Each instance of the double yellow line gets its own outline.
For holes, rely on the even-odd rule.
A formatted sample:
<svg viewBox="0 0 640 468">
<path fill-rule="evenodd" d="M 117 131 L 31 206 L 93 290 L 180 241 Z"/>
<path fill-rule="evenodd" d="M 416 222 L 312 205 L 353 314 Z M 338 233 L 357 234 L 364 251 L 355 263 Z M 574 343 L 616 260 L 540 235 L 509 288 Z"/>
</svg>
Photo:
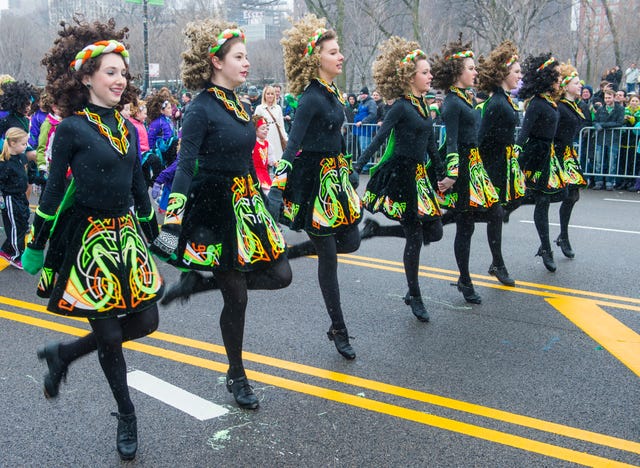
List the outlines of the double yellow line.
<svg viewBox="0 0 640 468">
<path fill-rule="evenodd" d="M 524 437 L 407 408 L 352 394 L 256 371 L 247 371 L 248 377 L 254 381 L 402 419 L 547 456 L 589 466 L 633 466 L 618 461 Z M 393 385 L 253 353 L 245 352 L 243 357 L 248 361 L 329 381 L 458 411 L 542 432 L 550 433 L 640 455 L 640 444 L 635 442 L 547 421 Z M 150 355 L 201 368 L 225 373 L 228 364 L 140 342 L 127 342 L 125 347 Z M 86 335 L 87 330 L 57 322 L 0 309 L 0 318 L 76 336 Z M 226 355 L 222 346 L 156 331 L 149 337 L 161 342 L 222 355 Z M 43 306 L 8 298 L 0 298 L 0 303 L 49 315 Z"/>
</svg>

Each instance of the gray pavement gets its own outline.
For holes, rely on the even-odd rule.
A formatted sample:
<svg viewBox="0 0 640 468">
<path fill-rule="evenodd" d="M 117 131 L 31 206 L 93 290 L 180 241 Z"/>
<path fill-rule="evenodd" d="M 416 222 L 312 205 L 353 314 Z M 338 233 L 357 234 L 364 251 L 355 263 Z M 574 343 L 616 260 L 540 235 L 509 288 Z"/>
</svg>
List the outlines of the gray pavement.
<svg viewBox="0 0 640 468">
<path fill-rule="evenodd" d="M 548 273 L 536 253 L 538 244 L 530 206 L 521 207 L 504 227 L 503 249 L 507 267 L 518 284 L 516 288 L 503 288 L 486 271 L 491 262 L 484 225 L 477 225 L 472 246 L 471 272 L 484 304 L 470 306 L 450 283 L 458 278 L 452 246 L 456 226 L 446 226 L 443 240 L 423 249 L 421 257 L 421 288 L 432 319 L 428 324 L 417 322 L 401 299 L 407 290 L 402 267 L 403 239 L 377 238 L 364 241 L 356 253 L 340 257 L 339 271 L 343 307 L 357 359 L 345 361 L 326 338 L 329 322 L 316 281 L 316 258 L 292 259 L 294 283 L 284 291 L 250 292 L 245 338 L 245 366 L 262 404 L 258 411 L 239 410 L 222 383 L 226 365 L 218 323 L 222 302 L 218 292 L 196 296 L 188 303 L 161 308 L 160 332 L 137 342 L 125 355 L 131 371 L 140 370 L 229 410 L 228 414 L 203 421 L 137 390 L 131 390 L 139 421 L 140 449 L 132 466 L 158 467 L 277 466 L 427 466 L 431 467 L 514 466 L 640 465 L 640 417 L 638 413 L 640 364 L 640 298 L 638 280 L 640 260 L 640 194 L 584 191 L 573 213 L 571 238 L 577 257 L 569 261 L 556 249 L 557 273 Z M 36 359 L 35 349 L 50 340 L 67 340 L 87 330 L 87 323 L 44 313 L 45 302 L 35 295 L 36 278 L 8 266 L 0 271 L 0 380 L 0 466 L 120 466 L 115 447 L 115 406 L 95 354 L 74 363 L 56 401 L 45 400 L 41 391 L 44 366 Z M 168 284 L 177 279 L 177 272 L 165 264 L 160 267 Z M 557 204 L 551 207 L 551 223 L 558 223 Z M 303 234 L 286 233 L 291 242 L 305 239 Z M 560 228 L 551 225 L 552 239 Z M 391 222 L 377 215 L 381 224 Z"/>
</svg>

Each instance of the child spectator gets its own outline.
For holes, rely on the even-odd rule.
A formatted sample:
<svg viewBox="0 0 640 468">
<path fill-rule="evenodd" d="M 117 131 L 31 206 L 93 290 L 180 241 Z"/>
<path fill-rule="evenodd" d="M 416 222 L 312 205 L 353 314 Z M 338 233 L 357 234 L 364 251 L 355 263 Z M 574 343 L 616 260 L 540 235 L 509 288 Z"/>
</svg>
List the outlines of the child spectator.
<svg viewBox="0 0 640 468">
<path fill-rule="evenodd" d="M 7 237 L 0 250 L 0 256 L 9 262 L 14 268 L 22 269 L 21 257 L 25 247 L 25 237 L 28 231 L 30 211 L 26 192 L 28 187 L 27 162 L 26 151 L 28 144 L 28 132 L 13 126 L 6 131 L 5 138 L 0 155 L 0 189 L 4 198 L 2 213 L 5 232 Z"/>
<path fill-rule="evenodd" d="M 268 124 L 264 117 L 255 115 L 252 120 L 256 128 L 256 142 L 253 151 L 253 162 L 255 169 L 261 188 L 265 194 L 268 194 L 272 184 L 272 181 L 268 171 L 269 142 L 266 140 L 268 132 Z"/>
</svg>

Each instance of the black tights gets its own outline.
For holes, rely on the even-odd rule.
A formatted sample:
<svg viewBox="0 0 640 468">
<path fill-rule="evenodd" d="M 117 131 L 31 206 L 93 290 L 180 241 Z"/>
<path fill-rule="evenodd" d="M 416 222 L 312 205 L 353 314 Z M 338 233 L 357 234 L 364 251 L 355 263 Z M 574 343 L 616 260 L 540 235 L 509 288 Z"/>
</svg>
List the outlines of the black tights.
<svg viewBox="0 0 640 468">
<path fill-rule="evenodd" d="M 535 201 L 534 216 L 534 223 L 539 236 L 542 249 L 550 252 L 551 248 L 549 234 L 549 216 L 548 214 L 551 201 L 551 195 L 541 192 L 535 192 L 534 197 Z"/>
<path fill-rule="evenodd" d="M 438 218 L 437 220 L 426 222 L 415 221 L 411 222 L 401 222 L 402 235 L 406 240 L 403 255 L 403 263 L 410 296 L 420 296 L 421 294 L 418 277 L 419 273 L 419 265 L 421 248 L 423 243 L 435 242 L 441 239 L 443 234 L 442 222 Z M 385 234 L 383 229 L 382 235 L 389 235 L 393 230 L 389 230 Z"/>
<path fill-rule="evenodd" d="M 79 358 L 98 349 L 98 358 L 118 406 L 118 413 L 123 414 L 130 414 L 134 412 L 134 406 L 130 398 L 127 382 L 127 368 L 122 349 L 122 343 L 146 336 L 156 330 L 158 326 L 158 307 L 154 305 L 144 310 L 119 317 L 98 319 L 90 319 L 89 323 L 93 331 L 85 336 L 68 343 L 61 343 L 59 349 L 59 357 L 68 364 Z"/>
<path fill-rule="evenodd" d="M 568 189 L 566 198 L 562 202 L 559 210 L 560 224 L 560 238 L 568 240 L 568 227 L 572 211 L 575 204 L 580 198 L 579 189 L 578 187 L 569 187 Z"/>
<path fill-rule="evenodd" d="M 357 224 L 349 228 L 334 235 L 322 236 L 317 236 L 308 234 L 318 258 L 318 278 L 319 284 L 328 313 L 331 319 L 333 328 L 337 330 L 346 328 L 340 302 L 340 294 L 337 273 L 337 253 L 350 253 L 356 251 L 360 245 L 360 235 Z"/>
<path fill-rule="evenodd" d="M 498 266 L 504 266 L 504 262 L 501 249 L 503 208 L 499 204 L 495 204 L 490 208 L 483 212 L 461 212 L 456 214 L 456 234 L 454 242 L 454 252 L 460 275 L 460 282 L 467 284 L 471 283 L 469 267 L 470 249 L 471 239 L 475 229 L 475 222 L 487 222 L 487 235 L 489 246 L 492 256 L 493 265 Z"/>
<path fill-rule="evenodd" d="M 215 277 L 216 283 L 222 294 L 224 303 L 219 322 L 224 345 L 229 363 L 229 378 L 234 379 L 245 375 L 242 356 L 244 328 L 247 302 L 247 290 L 271 290 L 285 288 L 291 283 L 292 277 L 291 269 L 286 258 L 282 257 L 267 269 L 248 272 L 243 272 L 235 270 L 223 271 L 215 271 Z"/>
</svg>

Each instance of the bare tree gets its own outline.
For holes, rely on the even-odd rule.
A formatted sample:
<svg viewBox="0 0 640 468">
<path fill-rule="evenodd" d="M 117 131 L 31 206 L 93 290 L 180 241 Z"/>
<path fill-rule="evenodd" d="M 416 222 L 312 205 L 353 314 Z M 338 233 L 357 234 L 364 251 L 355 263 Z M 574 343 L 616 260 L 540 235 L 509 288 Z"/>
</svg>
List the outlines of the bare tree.
<svg viewBox="0 0 640 468">
<path fill-rule="evenodd" d="M 602 6 L 603 6 L 609 28 L 611 32 L 616 64 L 622 67 L 622 56 L 620 48 L 620 42 L 616 25 L 611 8 L 610 8 L 608 0 L 601 0 Z"/>
</svg>

